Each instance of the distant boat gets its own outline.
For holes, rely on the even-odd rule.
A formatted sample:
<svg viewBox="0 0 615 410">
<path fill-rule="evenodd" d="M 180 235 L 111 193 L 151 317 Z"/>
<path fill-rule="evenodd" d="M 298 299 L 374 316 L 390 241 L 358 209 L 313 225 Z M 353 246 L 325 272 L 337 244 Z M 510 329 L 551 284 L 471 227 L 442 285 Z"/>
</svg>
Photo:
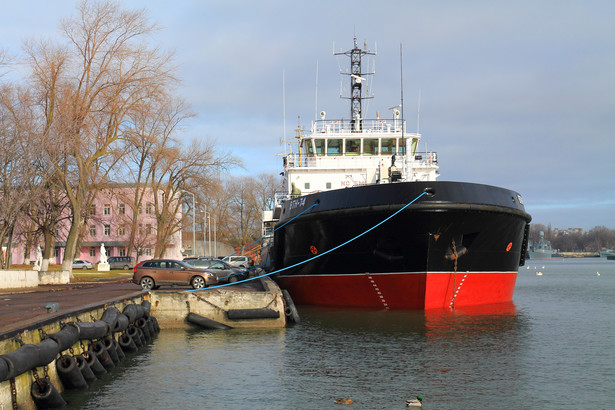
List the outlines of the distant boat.
<svg viewBox="0 0 615 410">
<path fill-rule="evenodd" d="M 544 231 L 539 231 L 539 238 L 537 242 L 529 241 L 528 246 L 527 259 L 549 259 L 555 257 L 555 251 L 552 247 L 550 241 L 545 240 L 545 236 Z"/>
<path fill-rule="evenodd" d="M 615 260 L 615 251 L 611 249 L 603 248 L 602 248 L 599 253 L 600 257 L 606 257 L 608 261 L 609 260 Z"/>
</svg>

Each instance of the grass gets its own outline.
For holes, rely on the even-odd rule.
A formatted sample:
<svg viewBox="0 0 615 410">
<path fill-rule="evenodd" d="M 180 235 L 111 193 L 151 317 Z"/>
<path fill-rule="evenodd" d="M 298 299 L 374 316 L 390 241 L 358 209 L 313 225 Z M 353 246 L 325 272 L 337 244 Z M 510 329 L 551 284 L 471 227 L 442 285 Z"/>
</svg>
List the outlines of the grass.
<svg viewBox="0 0 615 410">
<path fill-rule="evenodd" d="M 127 279 L 132 277 L 133 269 L 125 270 L 114 270 L 103 272 L 98 272 L 94 266 L 94 269 L 89 270 L 83 269 L 73 269 L 74 282 L 80 282 L 91 281 L 97 279 Z M 31 270 L 33 265 L 25 264 L 19 265 L 11 265 L 10 270 Z M 49 264 L 49 271 L 61 270 L 61 265 L 57 264 Z"/>
</svg>

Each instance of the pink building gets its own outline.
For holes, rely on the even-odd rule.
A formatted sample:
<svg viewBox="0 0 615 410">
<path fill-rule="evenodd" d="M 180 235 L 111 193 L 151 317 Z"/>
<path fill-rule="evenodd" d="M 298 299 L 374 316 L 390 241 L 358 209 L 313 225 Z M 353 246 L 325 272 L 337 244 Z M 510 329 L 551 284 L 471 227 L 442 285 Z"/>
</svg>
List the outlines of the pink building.
<svg viewBox="0 0 615 410">
<path fill-rule="evenodd" d="M 137 222 L 133 249 L 128 249 L 129 241 L 133 225 L 133 216 L 135 188 L 131 185 L 119 184 L 99 192 L 94 202 L 88 211 L 86 224 L 83 226 L 84 234 L 79 254 L 75 258 L 89 261 L 95 263 L 99 263 L 101 244 L 105 246 L 107 257 L 118 256 L 132 256 L 136 258 L 139 253 L 138 261 L 152 258 L 154 254 L 157 226 L 153 192 L 152 188 L 146 188 L 136 215 Z M 55 257 L 49 262 L 58 264 L 62 263 L 65 249 L 65 241 L 70 227 L 68 222 L 58 227 L 55 248 Z M 181 246 L 181 232 L 176 232 L 167 241 L 164 257 L 176 259 L 182 259 Z M 23 260 L 23 244 L 17 243 L 12 247 L 12 264 L 30 263 Z M 36 260 L 36 242 L 30 252 L 30 260 Z M 181 208 L 176 215 L 177 220 L 181 219 Z M 44 247 L 41 239 L 40 247 Z"/>
</svg>

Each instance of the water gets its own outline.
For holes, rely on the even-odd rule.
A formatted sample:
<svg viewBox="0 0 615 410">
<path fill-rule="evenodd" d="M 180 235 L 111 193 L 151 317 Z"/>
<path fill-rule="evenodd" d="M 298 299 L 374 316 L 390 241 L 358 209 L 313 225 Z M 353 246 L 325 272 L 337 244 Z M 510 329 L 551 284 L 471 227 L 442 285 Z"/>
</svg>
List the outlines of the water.
<svg viewBox="0 0 615 410">
<path fill-rule="evenodd" d="M 615 262 L 591 258 L 528 261 L 528 266 L 520 269 L 513 303 L 481 308 L 438 312 L 371 311 L 299 307 L 303 322 L 300 326 L 277 330 L 162 331 L 151 346 L 123 361 L 119 367 L 84 391 L 64 394 L 70 408 L 197 409 L 205 408 L 256 409 L 338 409 L 346 407 L 333 402 L 339 398 L 353 398 L 352 409 L 403 409 L 406 400 L 422 394 L 425 409 L 612 408 L 615 385 L 614 313 L 615 287 Z"/>
</svg>

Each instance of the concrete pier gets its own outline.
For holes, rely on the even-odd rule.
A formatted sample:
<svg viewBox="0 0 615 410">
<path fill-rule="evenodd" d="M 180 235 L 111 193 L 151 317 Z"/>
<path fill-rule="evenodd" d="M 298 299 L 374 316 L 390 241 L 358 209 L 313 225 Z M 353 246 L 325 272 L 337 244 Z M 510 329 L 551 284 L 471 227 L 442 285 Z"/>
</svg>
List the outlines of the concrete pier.
<svg viewBox="0 0 615 410">
<path fill-rule="evenodd" d="M 184 292 L 190 288 L 176 288 L 164 287 L 160 290 L 149 292 L 143 291 L 136 285 L 125 281 L 121 283 L 95 283 L 39 286 L 33 289 L 0 289 L 0 355 L 10 353 L 25 345 L 35 345 L 44 340 L 46 335 L 58 332 L 67 324 L 74 322 L 98 322 L 108 308 L 116 308 L 121 312 L 127 305 L 149 303 L 149 316 L 155 317 L 161 329 L 198 327 L 185 319 L 191 313 L 232 328 L 284 327 L 287 323 L 284 295 L 276 284 L 267 277 L 242 284 L 193 292 Z M 36 409 L 30 394 L 31 386 L 34 381 L 33 372 L 28 370 L 11 380 L 0 381 L 0 408 L 12 408 L 14 404 L 23 409 Z M 64 390 L 53 360 L 46 366 L 49 379 L 60 393 Z M 73 354 L 80 354 L 88 343 L 79 342 L 70 347 Z M 42 367 L 35 369 L 41 378 L 44 371 Z M 116 340 L 120 333 L 109 333 Z"/>
</svg>

